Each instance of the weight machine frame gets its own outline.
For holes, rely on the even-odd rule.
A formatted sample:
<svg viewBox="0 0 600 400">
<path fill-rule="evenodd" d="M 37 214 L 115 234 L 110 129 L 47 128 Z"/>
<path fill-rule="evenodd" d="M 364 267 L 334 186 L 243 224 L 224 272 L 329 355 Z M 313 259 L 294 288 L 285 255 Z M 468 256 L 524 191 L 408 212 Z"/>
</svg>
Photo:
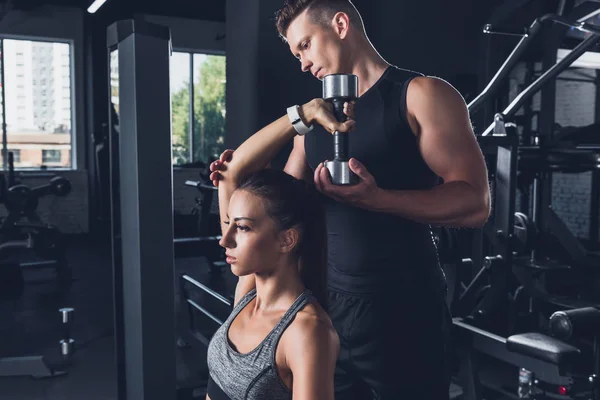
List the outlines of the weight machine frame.
<svg viewBox="0 0 600 400">
<path fill-rule="evenodd" d="M 486 236 L 495 251 L 494 256 L 483 258 L 480 253 L 474 252 L 474 260 L 467 260 L 483 266 L 461 297 L 468 296 L 488 271 L 492 275 L 492 284 L 476 307 L 473 314 L 466 318 L 454 318 L 455 335 L 463 343 L 468 345 L 465 380 L 465 395 L 468 400 L 481 399 L 481 386 L 478 378 L 475 352 L 479 352 L 518 367 L 525 367 L 555 384 L 569 384 L 570 380 L 562 366 L 547 363 L 510 351 L 506 347 L 507 339 L 473 325 L 470 317 L 484 316 L 505 300 L 511 272 L 507 267 L 513 265 L 514 216 L 516 197 L 517 158 L 520 153 L 519 139 L 516 127 L 511 121 L 521 107 L 582 55 L 600 41 L 600 27 L 579 21 L 574 22 L 555 14 L 547 14 L 535 20 L 527 32 L 481 94 L 468 104 L 469 111 L 474 112 L 493 96 L 538 33 L 545 22 L 552 22 L 588 32 L 593 34 L 584 40 L 563 59 L 549 68 L 516 97 L 502 112 L 496 114 L 494 120 L 477 139 L 484 153 L 496 156 L 496 163 L 494 185 L 495 203 L 493 217 L 478 234 Z M 545 206 L 549 196 L 548 187 L 544 188 L 537 182 L 537 200 L 534 206 L 535 221 L 543 221 L 543 229 L 551 228 L 561 241 L 567 252 L 577 258 L 577 262 L 585 264 L 582 260 L 582 246 L 550 208 Z M 535 146 L 532 151 L 538 151 L 540 156 L 544 156 L 544 146 Z M 474 248 L 482 243 L 482 237 L 475 235 Z M 491 26 L 486 26 L 485 33 L 491 33 Z M 597 388 L 594 398 L 600 398 Z"/>
<path fill-rule="evenodd" d="M 565 18 L 556 14 L 547 14 L 534 20 L 527 32 L 480 95 L 468 104 L 469 113 L 475 112 L 498 91 L 502 83 L 541 30 L 543 25 L 550 22 L 571 27 L 593 34 L 584 40 L 562 60 L 551 67 L 524 90 L 501 112 L 496 114 L 494 120 L 477 139 L 484 154 L 496 156 L 494 188 L 495 200 L 493 218 L 479 234 L 484 233 L 506 265 L 511 264 L 513 248 L 511 242 L 514 238 L 514 221 L 517 168 L 517 156 L 520 151 L 517 132 L 514 125 L 510 121 L 524 104 L 546 85 L 564 71 L 583 54 L 600 41 L 600 27 L 583 22 L 572 22 Z M 547 213 L 546 209 L 537 205 L 535 221 L 544 221 Z M 477 265 L 483 265 L 483 258 L 475 256 L 473 262 Z M 541 146 L 530 146 L 530 150 L 542 152 Z M 487 25 L 484 32 L 490 33 L 492 27 Z M 508 277 L 497 280 L 504 283 Z M 475 239 L 476 246 L 482 241 Z"/>
</svg>

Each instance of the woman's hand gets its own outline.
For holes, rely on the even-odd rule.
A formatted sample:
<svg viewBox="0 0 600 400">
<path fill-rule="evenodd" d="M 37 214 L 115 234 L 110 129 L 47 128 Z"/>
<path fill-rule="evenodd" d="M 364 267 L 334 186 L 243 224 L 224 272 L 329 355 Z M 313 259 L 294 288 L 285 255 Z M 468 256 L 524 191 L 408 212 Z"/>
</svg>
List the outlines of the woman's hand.
<svg viewBox="0 0 600 400">
<path fill-rule="evenodd" d="M 337 121 L 333 113 L 333 106 L 331 102 L 318 98 L 316 98 L 300 107 L 301 111 L 300 113 L 301 117 L 306 124 L 309 125 L 316 123 L 324 127 L 328 132 L 333 133 L 336 131 L 341 132 L 349 132 L 355 128 L 354 111 L 354 101 L 344 103 L 344 114 L 348 117 L 346 121 L 342 123 Z"/>
<path fill-rule="evenodd" d="M 221 172 L 226 171 L 227 167 L 227 163 L 231 160 L 233 156 L 234 150 L 230 149 L 226 149 L 221 155 L 218 160 L 216 160 L 210 164 L 209 169 L 211 173 L 210 174 L 209 178 L 213 183 L 214 186 L 217 187 L 219 182 L 222 178 Z"/>
</svg>

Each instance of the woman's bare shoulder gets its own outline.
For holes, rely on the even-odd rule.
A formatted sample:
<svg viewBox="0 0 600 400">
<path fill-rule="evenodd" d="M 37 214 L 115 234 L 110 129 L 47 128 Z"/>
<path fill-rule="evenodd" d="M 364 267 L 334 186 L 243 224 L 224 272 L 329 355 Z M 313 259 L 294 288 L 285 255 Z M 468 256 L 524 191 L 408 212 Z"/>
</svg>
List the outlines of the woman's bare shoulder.
<svg viewBox="0 0 600 400">
<path fill-rule="evenodd" d="M 289 336 L 293 336 L 292 343 L 303 343 L 307 338 L 310 341 L 318 340 L 323 342 L 322 345 L 333 346 L 338 346 L 338 338 L 334 327 L 328 314 L 317 302 L 313 301 L 305 306 L 302 310 L 298 312 L 294 321 L 289 327 Z"/>
</svg>

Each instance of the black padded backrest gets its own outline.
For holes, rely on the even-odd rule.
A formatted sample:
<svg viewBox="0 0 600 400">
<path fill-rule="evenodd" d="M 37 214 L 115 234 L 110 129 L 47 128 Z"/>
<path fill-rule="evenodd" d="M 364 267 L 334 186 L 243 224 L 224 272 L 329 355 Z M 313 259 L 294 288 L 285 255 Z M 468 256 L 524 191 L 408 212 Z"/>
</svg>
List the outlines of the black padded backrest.
<svg viewBox="0 0 600 400">
<path fill-rule="evenodd" d="M 600 310 L 594 307 L 586 307 L 582 308 L 555 312 L 550 318 L 550 328 L 552 335 L 562 340 L 567 340 L 573 338 L 577 338 L 596 335 L 600 335 Z"/>
<path fill-rule="evenodd" d="M 578 362 L 580 355 L 579 349 L 555 338 L 536 332 L 525 333 L 513 335 L 507 338 L 506 346 L 508 351 L 524 355 L 556 365 L 572 365 Z"/>
</svg>

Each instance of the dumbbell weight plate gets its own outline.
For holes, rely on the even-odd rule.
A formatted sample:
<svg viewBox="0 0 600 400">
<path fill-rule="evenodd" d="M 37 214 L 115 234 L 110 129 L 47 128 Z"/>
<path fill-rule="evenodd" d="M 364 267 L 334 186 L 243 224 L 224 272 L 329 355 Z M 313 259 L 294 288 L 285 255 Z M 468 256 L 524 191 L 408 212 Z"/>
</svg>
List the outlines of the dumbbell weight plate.
<svg viewBox="0 0 600 400">
<path fill-rule="evenodd" d="M 50 184 L 52 188 L 52 193 L 58 197 L 62 197 L 68 195 L 71 191 L 71 184 L 69 180 L 62 177 L 55 177 L 51 179 Z"/>
</svg>

